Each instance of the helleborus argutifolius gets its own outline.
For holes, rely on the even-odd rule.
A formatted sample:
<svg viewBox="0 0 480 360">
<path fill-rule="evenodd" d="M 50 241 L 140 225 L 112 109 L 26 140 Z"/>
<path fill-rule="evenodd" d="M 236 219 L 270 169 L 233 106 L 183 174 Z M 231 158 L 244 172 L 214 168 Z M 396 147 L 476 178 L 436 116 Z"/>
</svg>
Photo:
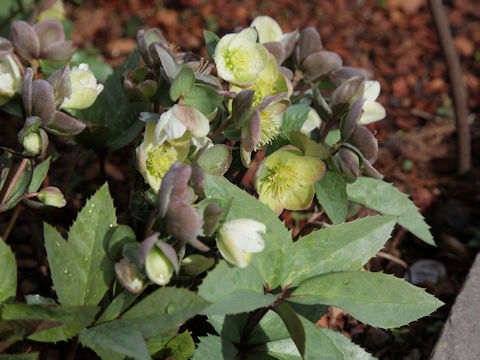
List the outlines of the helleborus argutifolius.
<svg viewBox="0 0 480 360">
<path fill-rule="evenodd" d="M 240 218 L 225 222 L 217 233 L 216 242 L 222 256 L 230 263 L 240 267 L 245 267 L 250 264 L 252 258 L 252 254 L 260 252 L 264 249 L 265 243 L 263 237 L 266 231 L 266 225 L 253 219 Z"/>
<path fill-rule="evenodd" d="M 269 156 L 265 158 L 259 169 L 256 180 L 256 188 L 259 195 L 259 200 L 265 204 L 278 215 L 285 209 L 292 210 L 302 210 L 308 208 L 313 200 L 314 192 L 314 183 L 324 175 L 326 166 L 324 162 L 316 157 L 308 156 L 304 156 L 300 150 L 292 146 L 287 146 L 278 150 Z"/>
<path fill-rule="evenodd" d="M 232 83 L 240 85 L 247 85 L 253 83 L 258 77 L 260 73 L 266 66 L 269 58 L 269 53 L 263 46 L 257 43 L 257 33 L 255 29 L 249 27 L 236 34 L 228 34 L 221 38 L 215 49 L 214 59 L 217 69 L 218 75 L 225 80 Z"/>
</svg>

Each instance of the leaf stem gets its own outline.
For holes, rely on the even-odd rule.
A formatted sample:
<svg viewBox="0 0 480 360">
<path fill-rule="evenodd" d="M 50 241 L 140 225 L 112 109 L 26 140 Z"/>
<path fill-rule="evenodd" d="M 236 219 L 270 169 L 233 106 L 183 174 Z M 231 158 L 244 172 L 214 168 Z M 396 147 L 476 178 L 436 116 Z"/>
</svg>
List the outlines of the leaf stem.
<svg viewBox="0 0 480 360">
<path fill-rule="evenodd" d="M 6 203 L 15 186 L 22 174 L 26 167 L 29 160 L 28 158 L 23 158 L 20 164 L 16 170 L 16 172 L 14 176 L 10 182 L 8 187 L 6 191 L 0 204 L 0 208 Z"/>
<path fill-rule="evenodd" d="M 23 209 L 23 206 L 21 205 L 17 205 L 19 206 L 16 206 L 12 215 L 10 219 L 6 229 L 2 236 L 3 241 L 6 243 L 9 236 L 18 217 Z"/>
</svg>

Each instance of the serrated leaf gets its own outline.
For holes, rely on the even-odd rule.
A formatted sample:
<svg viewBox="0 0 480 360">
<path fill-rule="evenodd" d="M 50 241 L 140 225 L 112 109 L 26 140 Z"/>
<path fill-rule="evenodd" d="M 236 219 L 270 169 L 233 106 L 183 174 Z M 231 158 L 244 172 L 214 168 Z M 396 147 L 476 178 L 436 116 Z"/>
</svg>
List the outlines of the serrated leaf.
<svg viewBox="0 0 480 360">
<path fill-rule="evenodd" d="M 21 303 L 15 304 L 5 304 L 3 308 L 1 316 L 2 320 L 43 320 L 53 322 L 61 322 L 63 325 L 55 327 L 32 334 L 28 338 L 35 341 L 44 342 L 54 342 L 66 340 L 76 335 L 94 321 L 95 316 L 98 312 L 99 308 L 95 306 L 62 306 L 40 305 L 29 305 Z"/>
<path fill-rule="evenodd" d="M 208 321 L 214 328 L 221 337 L 224 338 L 233 343 L 240 343 L 244 328 L 248 320 L 248 313 L 239 313 L 241 314 L 223 315 L 208 315 Z M 266 317 L 264 316 L 262 320 Z"/>
<path fill-rule="evenodd" d="M 162 287 L 149 295 L 133 307 L 122 316 L 122 320 L 129 323 L 136 324 L 142 332 L 145 338 L 149 338 L 163 332 L 171 329 L 182 323 L 200 312 L 207 307 L 209 303 L 189 290 L 181 288 L 166 287 Z M 99 326 L 109 325 L 106 323 Z"/>
<path fill-rule="evenodd" d="M 285 264 L 289 264 L 293 244 L 290 233 L 274 213 L 265 205 L 244 191 L 240 189 L 223 178 L 218 178 L 207 174 L 205 185 L 205 193 L 208 198 L 219 198 L 232 201 L 230 209 L 226 220 L 241 218 L 248 218 L 260 221 L 266 225 L 266 232 L 263 237 L 265 241 L 265 247 L 263 251 L 253 255 L 252 265 L 257 268 L 263 279 L 272 289 L 278 286 L 283 279 L 288 268 Z"/>
<path fill-rule="evenodd" d="M 108 323 L 104 325 L 97 326 L 84 330 L 79 336 L 79 340 L 82 345 L 89 347 L 104 359 L 120 359 L 126 356 L 130 358 L 141 360 L 147 360 L 151 359 L 148 350 L 147 345 L 140 330 L 133 324 L 117 320 Z"/>
<path fill-rule="evenodd" d="M 292 253 L 293 265 L 290 273 L 284 281 L 284 285 L 294 281 L 297 285 L 303 280 L 311 276 L 333 272 L 354 270 L 358 270 L 382 248 L 390 236 L 396 221 L 394 216 L 370 216 L 346 223 L 332 226 L 321 230 L 315 231 L 301 238 L 294 244 Z"/>
<path fill-rule="evenodd" d="M 9 246 L 5 243 L 0 236 L 0 268 L 2 274 L 0 278 L 0 303 L 8 301 L 15 298 L 17 285 L 17 270 L 15 257 Z"/>
<path fill-rule="evenodd" d="M 32 176 L 28 189 L 28 193 L 37 192 L 39 189 L 44 179 L 48 172 L 51 162 L 52 157 L 50 155 L 48 158 L 39 164 L 35 166 Z"/>
<path fill-rule="evenodd" d="M 205 314 L 233 314 L 250 311 L 269 305 L 276 301 L 276 296 L 269 294 L 264 295 L 264 283 L 262 278 L 255 267 L 249 266 L 242 268 L 230 265 L 222 259 L 215 268 L 209 272 L 198 289 L 198 295 L 213 304 L 202 311 Z"/>
<path fill-rule="evenodd" d="M 309 110 L 308 105 L 304 104 L 296 104 L 288 107 L 282 115 L 282 130 L 288 137 L 291 131 L 299 131 L 302 127 L 308 116 Z"/>
<path fill-rule="evenodd" d="M 414 286 L 399 278 L 381 273 L 365 272 L 359 271 L 357 272 L 343 272 L 326 274 L 309 279 L 302 283 L 293 293 L 289 301 L 307 304 L 322 304 L 340 307 L 362 322 L 376 327 L 389 328 L 402 326 L 421 317 L 428 315 L 443 304 L 437 299 L 420 288 Z"/>
<path fill-rule="evenodd" d="M 306 333 L 307 343 L 304 360 L 315 360 L 319 359 L 332 360 L 374 360 L 375 358 L 359 346 L 355 344 L 348 338 L 341 334 L 326 328 L 316 326 L 306 319 L 301 318 Z"/>
<path fill-rule="evenodd" d="M 54 228 L 45 223 L 44 228 L 45 245 L 53 282 L 60 303 L 64 305 L 97 305 L 108 289 L 114 277 L 113 264 L 106 253 L 104 241 L 108 230 L 117 224 L 114 205 L 106 183 L 87 201 L 84 207 L 79 213 L 68 234 L 68 241 L 64 240 Z"/>
<path fill-rule="evenodd" d="M 285 301 L 273 308 L 273 309 L 280 317 L 285 325 L 291 338 L 294 342 L 301 356 L 304 357 L 305 353 L 306 339 L 305 330 L 301 320 L 298 315 Z"/>
<path fill-rule="evenodd" d="M 179 334 L 171 340 L 169 342 L 166 347 L 175 360 L 187 360 L 191 358 L 194 354 L 195 350 L 195 345 L 191 336 L 189 332 L 186 331 L 181 334 Z"/>
<path fill-rule="evenodd" d="M 425 222 L 423 217 L 419 212 L 419 210 L 406 194 L 401 192 L 391 184 L 378 179 L 366 177 L 358 177 L 355 182 L 347 185 L 347 193 L 350 201 L 360 204 L 386 215 L 393 215 L 398 216 L 398 223 L 404 227 L 420 239 L 429 244 L 436 245 L 429 230 L 429 225 Z"/>
<path fill-rule="evenodd" d="M 172 83 L 169 90 L 170 98 L 175 102 L 179 97 L 184 95 L 188 93 L 192 89 L 195 79 L 194 73 L 192 69 L 188 65 L 183 65 L 180 70 L 176 77 Z"/>
<path fill-rule="evenodd" d="M 211 59 L 213 59 L 215 51 L 216 46 L 220 40 L 220 38 L 215 34 L 209 31 L 205 30 L 203 30 L 203 34 L 205 39 L 206 47 L 208 53 Z"/>
<path fill-rule="evenodd" d="M 54 327 L 62 325 L 62 323 L 57 321 L 33 320 L 0 320 L 0 352 L 2 352 L 16 342 L 21 340 L 26 337 L 32 334 Z"/>
<path fill-rule="evenodd" d="M 223 99 L 217 92 L 215 89 L 210 86 L 206 85 L 199 84 L 195 84 L 192 88 L 190 92 L 184 96 L 182 103 L 192 106 L 207 116 L 214 112 L 221 103 Z"/>
<path fill-rule="evenodd" d="M 200 341 L 197 348 L 192 360 L 210 360 L 215 359 L 222 360 L 234 360 L 238 352 L 233 344 L 227 340 L 218 336 L 210 335 L 204 337 L 199 337 Z"/>
<path fill-rule="evenodd" d="M 348 202 L 345 182 L 340 174 L 335 171 L 327 170 L 322 178 L 315 183 L 315 188 L 316 198 L 325 211 L 330 220 L 335 224 L 338 224 L 344 222 L 346 218 L 348 210 Z"/>
<path fill-rule="evenodd" d="M 110 321 L 116 318 L 132 304 L 139 294 L 133 293 L 125 289 L 113 299 L 105 310 L 95 323 L 97 325 L 105 322 Z"/>
</svg>

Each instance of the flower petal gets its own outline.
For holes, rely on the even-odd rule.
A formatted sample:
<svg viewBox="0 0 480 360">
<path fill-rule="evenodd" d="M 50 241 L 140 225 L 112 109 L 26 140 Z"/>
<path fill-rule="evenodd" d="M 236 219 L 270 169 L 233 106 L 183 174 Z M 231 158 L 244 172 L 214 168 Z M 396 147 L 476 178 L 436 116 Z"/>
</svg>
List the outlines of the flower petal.
<svg viewBox="0 0 480 360">
<path fill-rule="evenodd" d="M 379 82 L 374 80 L 369 80 L 365 81 L 365 86 L 364 90 L 363 97 L 370 101 L 375 101 L 378 97 L 380 93 L 381 87 Z"/>
<path fill-rule="evenodd" d="M 284 207 L 289 210 L 301 210 L 305 209 L 309 207 L 313 199 L 314 195 L 314 186 L 312 185 L 303 186 L 299 185 L 286 194 L 284 201 Z"/>
<path fill-rule="evenodd" d="M 362 125 L 366 125 L 383 119 L 386 117 L 386 113 L 385 109 L 380 103 L 376 102 L 370 102 L 368 101 L 364 104 L 363 109 L 363 113 L 361 117 L 360 116 L 359 124 Z"/>
<path fill-rule="evenodd" d="M 324 175 L 326 167 L 325 163 L 321 160 L 317 158 L 308 156 L 296 156 L 289 159 L 286 165 L 292 167 L 298 175 L 296 180 L 298 184 L 303 185 L 310 185 L 314 183 L 320 179 Z"/>
</svg>

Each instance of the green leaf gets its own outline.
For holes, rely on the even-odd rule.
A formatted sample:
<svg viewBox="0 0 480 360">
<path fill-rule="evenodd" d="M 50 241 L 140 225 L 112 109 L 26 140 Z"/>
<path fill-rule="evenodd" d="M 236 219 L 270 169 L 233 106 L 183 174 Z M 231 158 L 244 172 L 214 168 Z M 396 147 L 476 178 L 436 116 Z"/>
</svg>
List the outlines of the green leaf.
<svg viewBox="0 0 480 360">
<path fill-rule="evenodd" d="M 33 320 L 0 320 L 0 353 L 16 342 L 22 340 L 26 337 L 32 334 L 54 327 L 62 325 L 62 323 L 57 321 Z"/>
<path fill-rule="evenodd" d="M 302 357 L 305 355 L 306 338 L 305 331 L 302 322 L 296 312 L 285 302 L 284 302 L 273 308 L 274 311 L 279 315 L 286 327 L 290 336 L 296 345 L 298 350 Z"/>
<path fill-rule="evenodd" d="M 113 73 L 105 82 L 104 89 L 92 106 L 87 109 L 79 111 L 75 111 L 74 115 L 80 119 L 105 128 L 103 131 L 97 133 L 91 132 L 88 136 L 99 136 L 98 142 L 105 146 L 116 148 L 121 148 L 133 140 L 144 127 L 144 123 L 138 119 L 140 112 L 148 111 L 149 107 L 149 103 L 137 102 L 130 102 L 123 89 L 123 73 L 127 70 L 132 70 L 139 66 L 139 57 L 138 50 L 135 50 L 121 66 L 117 67 Z"/>
<path fill-rule="evenodd" d="M 62 306 L 40 305 L 29 305 L 20 303 L 14 304 L 5 304 L 3 308 L 1 316 L 2 320 L 43 320 L 51 322 L 61 322 L 63 325 L 44 330 L 33 334 L 28 337 L 31 340 L 42 342 L 54 342 L 66 340 L 76 335 L 94 321 L 95 316 L 98 312 L 99 308 L 95 306 Z"/>
<path fill-rule="evenodd" d="M 187 360 L 191 358 L 194 354 L 195 350 L 195 345 L 191 336 L 189 332 L 186 331 L 181 334 L 179 334 L 170 341 L 169 342 L 166 347 L 175 360 Z"/>
<path fill-rule="evenodd" d="M 184 96 L 182 103 L 192 106 L 207 116 L 213 113 L 221 103 L 223 99 L 217 92 L 215 89 L 210 86 L 206 85 L 199 84 L 195 84 L 192 88 L 190 92 Z"/>
<path fill-rule="evenodd" d="M 248 320 L 248 313 L 239 313 L 241 314 L 225 315 L 208 315 L 208 321 L 214 328 L 219 335 L 224 338 L 233 343 L 240 343 L 244 328 Z M 280 328 L 282 325 L 280 322 Z M 249 337 L 253 339 L 253 336 Z M 265 316 L 261 319 L 265 318 Z"/>
<path fill-rule="evenodd" d="M 37 360 L 39 355 L 39 353 L 29 353 L 27 354 L 8 354 L 0 355 L 0 360 Z"/>
<path fill-rule="evenodd" d="M 106 183 L 88 200 L 69 230 L 68 241 L 65 241 L 53 227 L 45 223 L 44 228 L 45 245 L 53 282 L 60 303 L 64 305 L 97 305 L 106 293 L 114 277 L 113 264 L 106 253 L 104 241 L 108 230 L 117 224 L 113 202 Z"/>
<path fill-rule="evenodd" d="M 353 221 L 313 232 L 299 239 L 294 245 L 294 250 L 292 254 L 293 263 L 289 276 L 285 279 L 284 284 L 292 282 L 298 283 L 311 276 L 333 272 L 355 270 L 360 270 L 362 266 L 380 250 L 388 239 L 397 219 L 391 216 L 370 216 Z"/>
<path fill-rule="evenodd" d="M 197 314 L 207 307 L 209 303 L 190 291 L 182 288 L 162 287 L 146 297 L 123 315 L 122 320 L 129 323 L 136 324 L 142 332 L 145 338 L 149 338 L 163 332 L 173 328 Z M 108 323 L 99 326 L 108 325 L 109 323 Z"/>
<path fill-rule="evenodd" d="M 176 336 L 176 329 L 171 329 L 173 330 L 166 331 L 152 337 L 148 338 L 147 343 L 148 350 L 151 355 L 155 355 L 160 352 L 160 355 L 164 349 L 166 345 L 172 338 Z M 154 359 L 157 356 L 153 356 Z"/>
<path fill-rule="evenodd" d="M 342 360 L 346 359 L 351 360 L 374 360 L 375 358 L 342 334 L 336 332 L 329 329 L 316 326 L 308 320 L 301 318 L 306 334 L 306 353 L 304 359 L 309 360 L 325 359 L 326 360 Z"/>
<path fill-rule="evenodd" d="M 346 218 L 348 210 L 348 202 L 345 182 L 340 174 L 331 170 L 327 170 L 322 178 L 315 183 L 315 188 L 316 198 L 325 211 L 327 215 L 334 224 L 338 224 L 344 222 Z"/>
<path fill-rule="evenodd" d="M 216 46 L 220 40 L 220 38 L 215 34 L 207 30 L 203 30 L 203 34 L 205 39 L 206 47 L 208 53 L 211 59 L 215 58 L 214 57 L 215 50 Z"/>
<path fill-rule="evenodd" d="M 429 230 L 429 226 L 424 220 L 418 209 L 408 196 L 400 191 L 391 184 L 378 179 L 363 177 L 358 177 L 355 182 L 347 185 L 347 192 L 349 200 L 367 207 L 386 215 L 393 215 L 398 216 L 398 223 L 404 227 L 416 236 L 428 244 L 435 245 L 433 238 Z"/>
<path fill-rule="evenodd" d="M 51 162 L 52 158 L 50 155 L 48 158 L 39 164 L 35 166 L 34 170 L 33 171 L 32 178 L 28 188 L 28 193 L 37 192 L 39 189 L 48 172 Z"/>
<path fill-rule="evenodd" d="M 84 330 L 79 336 L 79 340 L 82 345 L 89 347 L 95 351 L 103 359 L 122 359 L 126 356 L 134 359 L 143 360 L 151 360 L 146 343 L 139 328 L 134 324 L 118 320 L 103 325 L 97 326 Z"/>
<path fill-rule="evenodd" d="M 288 107 L 282 115 L 282 130 L 288 137 L 291 131 L 299 131 L 302 127 L 308 116 L 309 110 L 308 105 L 304 104 L 296 104 Z"/>
<path fill-rule="evenodd" d="M 381 273 L 365 272 L 359 271 L 357 272 L 350 272 L 332 273 L 319 276 L 306 280 L 293 292 L 289 301 L 307 304 L 322 304 L 340 307 L 362 322 L 376 327 L 389 328 L 402 326 L 421 317 L 428 315 L 442 305 L 443 303 L 420 288 L 414 286 L 399 278 Z"/>
<path fill-rule="evenodd" d="M 6 103 L 0 106 L 0 111 L 2 111 L 8 114 L 17 117 L 22 118 L 24 117 L 23 106 L 20 97 L 16 98 L 16 97 L 11 99 Z"/>
<path fill-rule="evenodd" d="M 39 62 L 40 62 L 41 72 L 46 76 L 44 77 L 49 77 L 55 72 L 61 68 L 66 64 L 66 62 L 60 61 L 53 61 L 40 59 Z"/>
<path fill-rule="evenodd" d="M 16 293 L 17 281 L 17 270 L 15 257 L 9 246 L 5 243 L 0 236 L 0 268 L 2 274 L 0 278 L 0 303 L 8 301 L 15 298 Z"/>
<path fill-rule="evenodd" d="M 296 303 L 292 303 L 287 301 L 296 313 L 306 318 L 314 323 L 318 321 L 322 316 L 328 312 L 328 306 L 316 304 L 314 305 L 308 305 Z"/>
<path fill-rule="evenodd" d="M 232 343 L 225 339 L 218 336 L 210 335 L 204 337 L 199 337 L 200 341 L 197 348 L 192 360 L 209 360 L 218 359 L 231 360 L 235 359 L 238 352 L 236 348 Z"/>
<path fill-rule="evenodd" d="M 293 244 L 290 233 L 274 213 L 265 205 L 244 191 L 240 189 L 223 178 L 218 178 L 207 174 L 205 184 L 205 193 L 207 197 L 231 200 L 231 206 L 226 220 L 241 218 L 248 218 L 263 222 L 266 226 L 266 232 L 263 237 L 265 241 L 265 247 L 263 251 L 253 255 L 252 265 L 257 268 L 264 280 L 272 289 L 278 286 L 285 276 L 290 260 Z"/>
<path fill-rule="evenodd" d="M 242 268 L 230 265 L 222 259 L 215 268 L 209 272 L 198 289 L 198 295 L 213 304 L 202 311 L 205 314 L 233 314 L 250 311 L 267 306 L 275 302 L 277 297 L 270 294 L 264 295 L 264 283 L 262 278 L 255 267 L 249 266 Z"/>
<path fill-rule="evenodd" d="M 134 301 L 137 298 L 138 294 L 132 293 L 125 289 L 119 294 L 113 300 L 108 306 L 97 321 L 96 320 L 96 325 L 98 325 L 105 322 L 110 321 L 120 316 L 122 312 L 126 310 Z"/>
<path fill-rule="evenodd" d="M 188 65 L 183 65 L 180 70 L 176 77 L 172 83 L 169 91 L 171 100 L 175 101 L 181 96 L 183 96 L 189 92 L 192 88 L 194 84 L 195 78 L 193 70 Z"/>
</svg>

